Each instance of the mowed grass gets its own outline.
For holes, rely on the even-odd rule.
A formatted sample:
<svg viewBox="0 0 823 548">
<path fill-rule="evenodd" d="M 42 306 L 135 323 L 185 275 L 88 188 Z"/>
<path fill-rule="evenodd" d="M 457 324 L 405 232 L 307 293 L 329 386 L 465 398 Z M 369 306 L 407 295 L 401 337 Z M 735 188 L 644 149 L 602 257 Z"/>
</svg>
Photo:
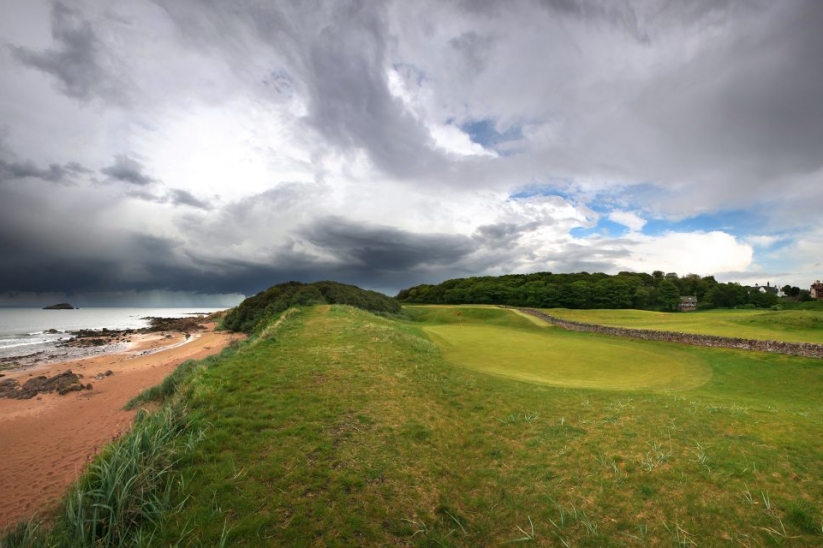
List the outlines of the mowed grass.
<svg viewBox="0 0 823 548">
<path fill-rule="evenodd" d="M 686 360 L 711 369 L 711 377 L 694 389 L 676 391 L 572 388 L 518 380 L 453 363 L 423 332 L 439 326 L 480 329 L 484 337 L 511 339 L 515 330 L 529 337 L 559 337 L 569 354 L 592 347 L 608 349 L 617 361 L 634 348 L 611 345 L 615 339 L 582 334 L 567 338 L 561 329 L 538 327 L 506 310 L 446 308 L 414 312 L 411 322 L 382 318 L 349 307 L 325 306 L 295 312 L 232 355 L 200 371 L 183 386 L 193 428 L 206 428 L 205 438 L 178 466 L 187 492 L 151 546 L 507 546 L 821 546 L 823 484 L 819 472 L 823 459 L 823 405 L 819 396 L 823 381 L 823 367 L 818 360 L 692 347 L 669 354 L 653 345 L 640 346 L 641 355 Z"/>
<path fill-rule="evenodd" d="M 444 357 L 448 362 L 493 375 L 563 387 L 620 390 L 683 390 L 697 387 L 711 379 L 712 368 L 707 362 L 679 346 L 603 337 L 599 338 L 555 329 L 542 329 L 534 325 L 533 318 L 493 309 L 465 307 L 457 311 L 448 308 L 408 307 L 408 311 L 419 321 L 428 323 L 423 330 L 442 347 Z"/>
<path fill-rule="evenodd" d="M 713 310 L 683 313 L 672 313 L 636 310 L 590 310 L 546 309 L 547 313 L 558 318 L 594 324 L 641 329 L 660 330 L 753 339 L 823 344 L 823 311 L 809 310 L 766 311 L 762 310 Z"/>
</svg>

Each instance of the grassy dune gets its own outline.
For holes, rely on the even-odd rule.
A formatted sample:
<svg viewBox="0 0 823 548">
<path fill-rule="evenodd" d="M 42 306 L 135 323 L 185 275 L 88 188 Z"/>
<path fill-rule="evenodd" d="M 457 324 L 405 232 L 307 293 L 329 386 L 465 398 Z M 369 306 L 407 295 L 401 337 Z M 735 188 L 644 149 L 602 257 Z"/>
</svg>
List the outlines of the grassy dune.
<svg viewBox="0 0 823 548">
<path fill-rule="evenodd" d="M 205 434 L 176 459 L 171 509 L 154 535 L 144 534 L 134 546 L 498 546 L 523 544 L 538 546 L 814 546 L 823 544 L 823 484 L 819 472 L 823 458 L 822 362 L 794 357 L 652 343 L 622 344 L 614 339 L 540 326 L 507 310 L 487 308 L 422 307 L 409 310 L 410 320 L 389 319 L 337 304 L 292 311 L 232 352 L 198 367 L 179 385 L 190 431 Z M 667 382 L 652 382 L 655 363 Z M 688 380 L 689 367 L 701 381 Z"/>
<path fill-rule="evenodd" d="M 413 313 L 416 321 L 402 322 L 376 317 L 348 307 L 316 307 L 293 315 L 262 339 L 197 376 L 186 388 L 194 424 L 208 427 L 206 437 L 184 461 L 181 470 L 191 496 L 155 539 L 155 544 L 258 546 L 495 546 L 524 543 L 540 546 L 687 546 L 691 545 L 808 546 L 821 544 L 823 483 L 819 478 L 823 441 L 817 433 L 823 414 L 819 397 L 823 368 L 819 361 L 694 347 L 670 354 L 655 345 L 621 346 L 591 335 L 568 337 L 559 329 L 541 329 L 507 311 L 489 310 L 447 309 Z M 537 344 L 530 337 L 556 337 L 567 353 L 603 351 L 621 364 L 632 356 L 672 363 L 679 358 L 713 372 L 698 388 L 682 391 L 619 390 L 558 387 L 482 373 L 477 352 L 467 365 L 449 362 L 463 354 L 448 347 L 508 340 L 512 348 Z M 425 331 L 443 335 L 444 351 L 425 337 Z M 453 334 L 468 327 L 475 333 L 469 340 Z"/>
<path fill-rule="evenodd" d="M 546 313 L 563 319 L 596 324 L 640 329 L 663 330 L 731 337 L 792 342 L 805 342 L 823 344 L 823 311 L 801 310 L 774 311 L 752 310 L 716 310 L 686 313 L 670 313 L 635 310 L 589 310 L 547 309 Z"/>
</svg>

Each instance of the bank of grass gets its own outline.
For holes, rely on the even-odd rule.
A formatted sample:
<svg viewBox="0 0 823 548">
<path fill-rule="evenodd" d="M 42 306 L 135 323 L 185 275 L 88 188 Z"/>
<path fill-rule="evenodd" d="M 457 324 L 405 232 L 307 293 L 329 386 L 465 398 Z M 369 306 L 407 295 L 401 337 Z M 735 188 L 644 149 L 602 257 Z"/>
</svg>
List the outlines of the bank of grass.
<svg viewBox="0 0 823 548">
<path fill-rule="evenodd" d="M 234 341 L 221 353 L 207 357 L 201 360 L 187 360 L 179 365 L 157 385 L 147 388 L 124 405 L 127 410 L 139 409 L 144 406 L 157 406 L 173 400 L 182 384 L 193 376 L 198 370 L 210 367 L 220 362 L 243 346 L 242 341 Z"/>
<path fill-rule="evenodd" d="M 823 442 L 817 433 L 823 414 L 819 398 L 823 369 L 817 360 L 701 348 L 683 348 L 684 357 L 710 366 L 713 375 L 699 387 L 681 391 L 571 389 L 491 375 L 448 362 L 440 348 L 426 337 L 422 328 L 484 324 L 495 326 L 482 336 L 511 338 L 513 329 L 531 335 L 539 328 L 503 310 L 442 309 L 432 316 L 415 313 L 415 321 L 401 322 L 334 305 L 299 311 L 238 353 L 201 372 L 184 388 L 194 426 L 208 426 L 208 436 L 183 458 L 180 469 L 189 491 L 184 506 L 170 517 L 152 545 L 212 546 L 222 539 L 231 546 L 489 546 L 524 543 L 549 546 L 687 546 L 691 545 L 808 546 L 821 544 L 823 485 L 817 474 L 823 458 Z M 603 342 L 602 337 L 581 334 L 563 341 L 569 353 Z M 626 346 L 607 349 L 619 361 Z M 565 337 L 561 330 L 547 328 L 542 331 Z"/>
<path fill-rule="evenodd" d="M 546 309 L 547 314 L 563 319 L 594 324 L 640 329 L 661 330 L 730 337 L 823 344 L 823 310 L 787 310 L 775 311 L 753 310 L 713 310 L 683 313 L 671 313 L 636 310 L 590 310 Z"/>
<path fill-rule="evenodd" d="M 89 464 L 80 479 L 65 496 L 58 512 L 47 521 L 35 517 L 6 532 L 0 540 L 0 547 L 34 547 L 65 548 L 145 546 L 150 543 L 154 530 L 173 509 L 172 498 L 181 485 L 171 472 L 179 453 L 189 450 L 201 435 L 201 431 L 187 429 L 185 408 L 170 405 L 155 413 L 139 412 L 132 430 L 120 440 L 107 446 L 101 455 Z"/>
</svg>

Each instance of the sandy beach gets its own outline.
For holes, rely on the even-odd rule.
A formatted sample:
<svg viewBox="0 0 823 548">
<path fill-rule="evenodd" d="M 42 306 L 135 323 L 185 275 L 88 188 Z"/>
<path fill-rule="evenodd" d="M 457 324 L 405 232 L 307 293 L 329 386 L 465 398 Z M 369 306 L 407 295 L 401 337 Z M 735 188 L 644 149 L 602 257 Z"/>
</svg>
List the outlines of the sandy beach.
<svg viewBox="0 0 823 548">
<path fill-rule="evenodd" d="M 60 396 L 56 393 L 42 394 L 27 400 L 0 399 L 0 530 L 35 513 L 42 514 L 54 508 L 71 483 L 79 476 L 84 466 L 104 445 L 129 429 L 136 412 L 123 410 L 124 404 L 144 389 L 157 384 L 181 363 L 189 359 L 201 359 L 218 352 L 242 335 L 214 332 L 215 324 L 207 324 L 207 330 L 193 334 L 187 339 L 183 333 L 152 333 L 135 336 L 126 350 L 77 360 L 49 364 L 17 371 L 3 371 L 3 379 L 17 379 L 21 385 L 28 379 L 39 375 L 52 376 L 70 369 L 75 373 L 83 375 L 82 383 L 90 383 L 93 388 Z M 112 373 L 97 380 L 96 376 L 108 371 Z"/>
</svg>

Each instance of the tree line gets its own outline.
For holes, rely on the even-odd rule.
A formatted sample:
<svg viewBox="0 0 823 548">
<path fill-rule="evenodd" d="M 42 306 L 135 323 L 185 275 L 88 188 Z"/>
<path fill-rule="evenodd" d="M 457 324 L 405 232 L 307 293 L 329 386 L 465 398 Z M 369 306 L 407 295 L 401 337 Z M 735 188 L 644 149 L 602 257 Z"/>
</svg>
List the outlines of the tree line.
<svg viewBox="0 0 823 548">
<path fill-rule="evenodd" d="M 550 272 L 474 277 L 448 280 L 439 284 L 422 284 L 400 291 L 396 297 L 399 302 L 421 304 L 493 304 L 542 308 L 611 309 L 629 308 L 655 310 L 677 310 L 683 296 L 697 296 L 698 308 L 771 307 L 779 301 L 775 289 L 763 292 L 758 288 L 743 286 L 737 283 L 720 283 L 712 276 L 687 275 L 682 277 L 677 274 L 655 271 L 651 274 L 630 272 L 621 272 L 615 275 L 585 272 L 566 274 L 554 274 Z M 802 290 L 788 287 L 782 289 L 789 295 L 794 289 L 801 298 Z"/>
</svg>

